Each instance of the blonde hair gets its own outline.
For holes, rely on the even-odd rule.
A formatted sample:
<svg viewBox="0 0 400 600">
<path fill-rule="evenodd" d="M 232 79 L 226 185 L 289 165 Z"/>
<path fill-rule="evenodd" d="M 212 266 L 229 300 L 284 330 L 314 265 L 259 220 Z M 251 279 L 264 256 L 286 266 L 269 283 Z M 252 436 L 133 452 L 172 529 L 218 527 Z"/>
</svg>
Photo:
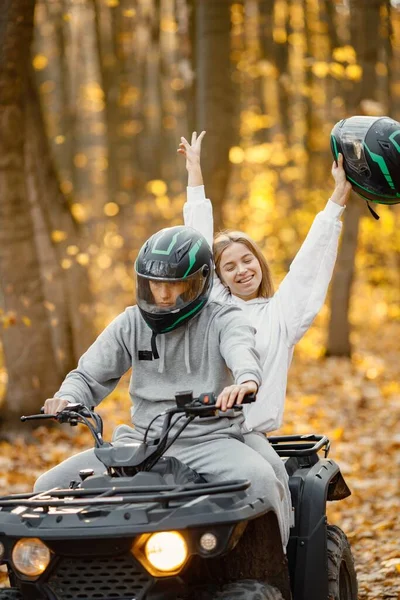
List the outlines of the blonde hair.
<svg viewBox="0 0 400 600">
<path fill-rule="evenodd" d="M 220 266 L 222 254 L 227 247 L 234 243 L 239 243 L 244 244 L 257 259 L 260 265 L 262 276 L 260 287 L 259 286 L 257 297 L 269 298 L 274 295 L 274 290 L 271 273 L 268 264 L 259 247 L 252 239 L 243 232 L 226 230 L 216 234 L 213 244 L 213 250 L 216 272 L 219 278 L 223 281 Z"/>
</svg>

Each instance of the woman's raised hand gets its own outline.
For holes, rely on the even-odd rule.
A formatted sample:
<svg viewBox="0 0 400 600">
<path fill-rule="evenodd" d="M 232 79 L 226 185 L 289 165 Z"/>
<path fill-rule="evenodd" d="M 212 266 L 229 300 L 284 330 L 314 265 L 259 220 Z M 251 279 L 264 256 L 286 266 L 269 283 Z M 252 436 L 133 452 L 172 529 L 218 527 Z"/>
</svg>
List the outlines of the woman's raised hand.
<svg viewBox="0 0 400 600">
<path fill-rule="evenodd" d="M 345 206 L 347 201 L 349 198 L 352 187 L 349 181 L 347 180 L 345 171 L 343 167 L 343 155 L 339 153 L 337 161 L 338 162 L 334 161 L 332 167 L 332 175 L 335 181 L 335 189 L 330 200 L 342 206 Z"/>
<path fill-rule="evenodd" d="M 197 132 L 192 132 L 191 143 L 190 143 L 183 137 L 181 137 L 181 141 L 178 148 L 177 152 L 185 156 L 186 160 L 186 167 L 189 172 L 192 168 L 197 168 L 200 166 L 201 144 L 206 132 L 202 131 L 197 137 Z"/>
</svg>

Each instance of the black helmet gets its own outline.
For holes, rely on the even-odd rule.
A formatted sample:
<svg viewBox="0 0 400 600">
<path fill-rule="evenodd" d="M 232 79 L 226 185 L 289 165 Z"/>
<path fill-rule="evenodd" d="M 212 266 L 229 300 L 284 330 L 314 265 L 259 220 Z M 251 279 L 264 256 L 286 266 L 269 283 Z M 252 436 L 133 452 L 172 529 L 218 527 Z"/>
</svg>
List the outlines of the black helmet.
<svg viewBox="0 0 400 600">
<path fill-rule="evenodd" d="M 198 232 L 190 227 L 176 226 L 159 231 L 148 239 L 140 250 L 135 264 L 136 280 L 136 298 L 139 309 L 145 321 L 155 334 L 164 333 L 171 331 L 181 326 L 197 314 L 205 305 L 209 297 L 212 286 L 213 262 L 212 252 L 205 238 Z M 162 293 L 166 294 L 164 298 L 160 297 Z M 157 300 L 155 293 L 159 295 Z"/>
<path fill-rule="evenodd" d="M 344 156 L 344 167 L 347 178 L 353 185 L 353 190 L 366 200 L 377 203 L 390 205 L 400 203 L 400 123 L 388 117 L 355 116 L 338 122 L 331 131 L 331 149 L 336 160 L 339 152 Z"/>
</svg>

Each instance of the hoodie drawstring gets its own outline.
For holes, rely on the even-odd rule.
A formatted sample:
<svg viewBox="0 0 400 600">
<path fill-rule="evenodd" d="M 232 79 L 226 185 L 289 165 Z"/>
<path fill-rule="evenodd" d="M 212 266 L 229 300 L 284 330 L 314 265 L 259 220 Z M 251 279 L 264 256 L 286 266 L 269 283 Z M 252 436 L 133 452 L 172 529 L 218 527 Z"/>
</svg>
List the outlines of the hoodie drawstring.
<svg viewBox="0 0 400 600">
<path fill-rule="evenodd" d="M 159 358 L 156 341 L 157 333 L 156 334 L 153 330 L 151 338 L 151 348 L 154 360 Z"/>
<path fill-rule="evenodd" d="M 188 375 L 189 374 L 191 373 L 190 363 L 189 346 L 189 326 L 187 322 L 185 329 L 185 335 L 184 350 L 185 364 Z"/>
<path fill-rule="evenodd" d="M 165 367 L 165 350 L 166 344 L 165 339 L 165 335 L 162 334 L 158 339 L 160 340 L 160 353 L 158 353 L 156 341 L 157 334 L 153 332 L 151 339 L 151 347 L 154 359 L 161 359 L 158 368 L 158 373 L 164 373 Z M 189 343 L 189 327 L 187 323 L 185 328 L 184 347 L 184 356 L 186 371 L 189 374 L 191 374 L 190 360 Z"/>
<path fill-rule="evenodd" d="M 158 370 L 159 374 L 164 372 L 165 362 L 165 335 L 161 335 L 160 338 L 160 355 L 161 353 L 159 368 L 158 366 Z"/>
</svg>

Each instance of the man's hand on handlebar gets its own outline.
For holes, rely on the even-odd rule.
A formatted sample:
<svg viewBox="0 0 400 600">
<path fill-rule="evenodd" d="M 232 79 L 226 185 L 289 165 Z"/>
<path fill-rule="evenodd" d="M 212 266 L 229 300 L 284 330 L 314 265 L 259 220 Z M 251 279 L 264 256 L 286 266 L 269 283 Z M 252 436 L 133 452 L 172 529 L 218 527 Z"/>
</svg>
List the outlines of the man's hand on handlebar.
<svg viewBox="0 0 400 600">
<path fill-rule="evenodd" d="M 68 401 L 63 399 L 57 398 L 50 398 L 45 401 L 43 408 L 43 413 L 46 414 L 56 414 L 62 411 L 69 403 Z"/>
<path fill-rule="evenodd" d="M 223 411 L 224 411 L 230 408 L 235 404 L 239 405 L 242 403 L 243 399 L 246 394 L 252 393 L 256 394 L 258 390 L 258 386 L 256 382 L 252 381 L 248 381 L 241 384 L 233 385 L 224 388 L 217 398 L 216 407 Z"/>
</svg>

